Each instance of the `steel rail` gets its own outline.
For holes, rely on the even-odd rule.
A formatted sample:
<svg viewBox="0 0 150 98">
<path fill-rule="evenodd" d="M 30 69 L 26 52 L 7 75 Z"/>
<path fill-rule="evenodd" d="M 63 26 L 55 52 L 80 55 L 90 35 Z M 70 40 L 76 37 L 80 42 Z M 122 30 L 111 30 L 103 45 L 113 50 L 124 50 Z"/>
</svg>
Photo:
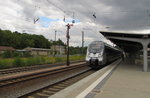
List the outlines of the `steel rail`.
<svg viewBox="0 0 150 98">
<path fill-rule="evenodd" d="M 68 66 L 58 68 L 52 69 L 51 68 L 37 71 L 33 72 L 29 72 L 22 74 L 15 75 L 11 75 L 1 78 L 0 79 L 0 87 L 6 86 L 11 84 L 18 83 L 18 82 L 25 81 L 37 78 L 43 77 L 49 75 L 53 75 L 54 74 L 63 72 L 69 70 L 80 68 L 85 66 L 85 63 L 81 63 L 80 65 Z"/>
</svg>

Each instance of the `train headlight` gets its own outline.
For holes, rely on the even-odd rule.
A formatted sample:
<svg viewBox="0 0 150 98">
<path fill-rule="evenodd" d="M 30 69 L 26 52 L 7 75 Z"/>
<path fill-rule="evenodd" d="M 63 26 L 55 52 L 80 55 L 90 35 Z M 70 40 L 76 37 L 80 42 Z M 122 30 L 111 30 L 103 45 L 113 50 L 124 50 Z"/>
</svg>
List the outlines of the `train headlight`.
<svg viewBox="0 0 150 98">
<path fill-rule="evenodd" d="M 101 57 L 102 55 L 102 53 L 99 53 L 98 57 Z"/>
<path fill-rule="evenodd" d="M 101 57 L 101 54 L 99 54 L 98 57 Z"/>
<path fill-rule="evenodd" d="M 90 58 L 90 53 L 88 53 L 88 57 Z"/>
</svg>

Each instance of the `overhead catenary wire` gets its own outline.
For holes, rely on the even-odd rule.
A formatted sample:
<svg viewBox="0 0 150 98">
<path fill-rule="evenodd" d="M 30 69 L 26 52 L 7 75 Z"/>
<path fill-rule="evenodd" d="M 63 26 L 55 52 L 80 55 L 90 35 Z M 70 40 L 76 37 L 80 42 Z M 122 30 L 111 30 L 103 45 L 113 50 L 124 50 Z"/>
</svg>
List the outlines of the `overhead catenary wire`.
<svg viewBox="0 0 150 98">
<path fill-rule="evenodd" d="M 65 13 L 65 11 L 61 8 L 57 6 L 57 5 L 52 2 L 48 0 L 47 1 L 47 2 L 60 10 Z"/>
<path fill-rule="evenodd" d="M 41 18 L 37 15 L 35 15 L 33 19 L 33 23 L 36 24 L 40 19 Z M 37 11 L 38 9 L 39 11 L 41 7 L 36 5 L 35 6 L 35 11 L 36 9 L 35 14 Z"/>
<path fill-rule="evenodd" d="M 119 14 L 123 13 L 124 14 L 124 13 L 132 13 L 135 14 L 135 13 L 143 13 L 143 12 L 145 13 L 146 12 L 148 13 L 146 14 L 147 16 L 150 17 L 149 15 L 150 13 L 149 13 L 149 10 L 116 10 L 116 11 L 111 11 L 109 12 L 109 11 L 104 11 L 104 12 L 102 12 L 103 14 L 109 14 L 112 15 L 115 12 L 115 13 L 119 13 Z M 64 21 L 66 21 L 66 16 L 65 16 L 67 14 L 66 11 L 58 5 L 52 2 L 51 2 L 51 0 L 45 0 L 49 2 L 49 4 L 53 5 L 54 6 L 61 11 L 66 14 L 64 15 Z M 93 19 L 92 20 L 94 19 L 95 20 L 95 17 L 94 16 L 96 16 L 96 18 L 98 18 L 98 15 L 97 12 L 95 13 L 94 11 L 95 11 L 95 9 L 93 11 L 92 14 L 90 14 L 91 17 L 93 15 Z M 40 6 L 38 6 L 35 4 L 35 7 L 37 10 L 40 10 L 41 8 Z M 144 23 L 141 24 L 140 25 L 144 26 L 145 25 L 146 25 L 145 22 L 148 22 L 146 21 L 144 22 Z M 109 26 L 111 29 L 113 26 Z M 38 18 L 34 19 L 34 20 L 37 20 Z M 22 0 L 18 0 L 18 1 L 22 1 Z M 94 13 L 93 12 L 94 12 Z M 74 18 L 73 18 L 74 19 Z M 33 19 L 32 20 L 33 20 Z M 29 21 L 30 22 L 30 21 Z M 136 24 L 135 24 L 136 25 Z M 138 25 L 139 25 L 139 24 Z M 106 28 L 107 28 L 107 27 Z"/>
<path fill-rule="evenodd" d="M 28 18 L 30 17 L 25 17 L 24 20 L 30 22 L 32 22 L 33 20 L 34 25 L 35 24 L 40 20 L 40 17 L 37 15 L 36 15 L 37 10 L 40 10 L 41 8 L 41 7 L 35 4 L 36 5 L 32 5 L 33 8 L 34 6 L 35 12 L 34 13 L 35 15 L 31 18 L 32 17 Z M 17 0 L 19 2 L 23 0 Z M 32 20 L 32 21 L 31 21 L 31 20 Z"/>
<path fill-rule="evenodd" d="M 49 0 L 46 0 L 49 4 L 54 6 L 54 7 L 58 9 L 67 15 L 69 16 L 71 15 L 67 14 L 67 12 L 60 7 L 58 6 L 54 3 Z"/>
<path fill-rule="evenodd" d="M 49 0 L 45 0 L 50 4 L 53 5 L 53 6 L 61 11 L 65 14 L 63 18 L 64 23 L 66 20 L 66 15 L 70 17 L 72 17 L 72 23 L 75 23 L 75 15 L 74 17 L 75 13 L 76 12 L 70 11 L 72 12 L 68 11 L 67 11 L 58 6 L 54 3 Z M 68 14 L 71 13 L 73 14 Z"/>
</svg>

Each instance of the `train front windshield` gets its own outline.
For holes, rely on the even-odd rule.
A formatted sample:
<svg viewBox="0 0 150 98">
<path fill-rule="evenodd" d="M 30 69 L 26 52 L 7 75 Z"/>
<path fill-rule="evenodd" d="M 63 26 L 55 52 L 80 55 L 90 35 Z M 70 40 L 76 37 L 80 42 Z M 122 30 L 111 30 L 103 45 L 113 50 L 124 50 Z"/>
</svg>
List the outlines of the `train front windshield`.
<svg viewBox="0 0 150 98">
<path fill-rule="evenodd" d="M 90 44 L 89 48 L 89 52 L 92 53 L 99 53 L 103 50 L 104 46 L 104 44 L 100 42 L 94 42 Z"/>
</svg>

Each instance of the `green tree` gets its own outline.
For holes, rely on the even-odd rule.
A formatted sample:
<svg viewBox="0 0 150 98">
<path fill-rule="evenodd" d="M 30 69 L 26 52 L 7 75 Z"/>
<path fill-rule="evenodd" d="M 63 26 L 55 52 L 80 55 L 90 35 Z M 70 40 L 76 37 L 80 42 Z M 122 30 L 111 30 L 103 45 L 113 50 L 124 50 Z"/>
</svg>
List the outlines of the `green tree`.
<svg viewBox="0 0 150 98">
<path fill-rule="evenodd" d="M 41 48 L 49 48 L 51 44 L 51 42 L 43 36 L 41 35 L 30 34 L 24 33 L 23 34 L 18 32 L 19 31 L 12 32 L 8 30 L 0 30 L 0 46 L 11 46 L 18 49 L 22 49 L 26 47 L 30 47 Z"/>
<path fill-rule="evenodd" d="M 64 42 L 60 39 L 56 40 L 58 41 L 53 41 L 51 42 L 55 45 L 60 45 L 65 46 Z"/>
</svg>

